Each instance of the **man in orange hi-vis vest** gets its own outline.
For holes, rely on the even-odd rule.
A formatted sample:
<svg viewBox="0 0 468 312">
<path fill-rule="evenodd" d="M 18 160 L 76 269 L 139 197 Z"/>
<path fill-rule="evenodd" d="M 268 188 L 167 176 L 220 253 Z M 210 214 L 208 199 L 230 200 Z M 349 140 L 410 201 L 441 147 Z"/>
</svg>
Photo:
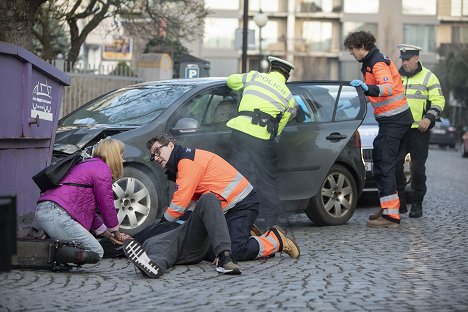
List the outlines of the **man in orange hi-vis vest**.
<svg viewBox="0 0 468 312">
<path fill-rule="evenodd" d="M 251 236 L 251 229 L 259 211 L 259 202 L 250 182 L 225 160 L 212 152 L 180 146 L 170 134 L 162 134 L 149 140 L 147 146 L 151 153 L 151 159 L 165 170 L 168 178 L 176 183 L 176 190 L 169 205 L 159 223 L 177 222 L 195 201 L 195 208 L 186 222 L 171 231 L 145 239 L 142 245 L 133 240 L 124 244 L 124 250 L 128 246 L 126 253 L 128 258 L 141 269 L 141 262 L 150 262 L 151 266 L 159 268 L 163 272 L 176 264 L 195 263 L 201 261 L 210 250 L 211 242 L 218 273 L 239 274 L 240 269 L 235 264 L 236 260 L 245 261 L 272 255 L 277 252 L 284 252 L 293 258 L 298 258 L 300 254 L 299 246 L 291 239 L 286 236 L 284 230 L 276 225 L 260 236 Z M 201 214 L 203 223 L 193 222 L 193 217 Z M 218 237 L 230 237 L 229 245 L 224 241 L 220 244 Z M 214 212 L 225 214 L 221 221 Z M 199 237 L 198 242 L 193 237 Z"/>
<path fill-rule="evenodd" d="M 378 213 L 369 217 L 368 227 L 398 228 L 400 224 L 400 216 L 399 211 L 400 203 L 397 191 L 395 168 L 397 164 L 400 144 L 414 121 L 406 99 L 400 75 L 395 65 L 387 56 L 383 55 L 375 45 L 376 38 L 369 32 L 358 31 L 349 33 L 344 40 L 344 45 L 355 59 L 363 64 L 361 70 L 364 77 L 364 82 L 360 80 L 351 80 L 351 86 L 361 87 L 371 102 L 374 108 L 374 115 L 379 125 L 379 131 L 377 136 L 374 140 L 373 147 L 374 173 L 379 194 L 381 208 Z"/>
</svg>

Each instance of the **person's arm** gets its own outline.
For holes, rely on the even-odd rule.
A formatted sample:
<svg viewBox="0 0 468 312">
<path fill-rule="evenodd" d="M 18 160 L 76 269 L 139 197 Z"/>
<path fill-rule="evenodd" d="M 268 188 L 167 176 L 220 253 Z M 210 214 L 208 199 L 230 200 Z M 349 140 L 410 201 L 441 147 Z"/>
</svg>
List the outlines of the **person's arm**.
<svg viewBox="0 0 468 312">
<path fill-rule="evenodd" d="M 197 186 L 203 175 L 203 172 L 201 167 L 193 161 L 189 159 L 181 159 L 178 164 L 178 174 L 176 182 L 177 186 L 177 189 L 174 194 L 171 202 L 164 214 L 164 219 L 171 222 L 180 218 L 184 213 L 186 209 L 190 204 L 194 195 Z"/>
<path fill-rule="evenodd" d="M 366 95 L 375 97 L 380 96 L 391 96 L 395 87 L 396 83 L 393 79 L 389 66 L 383 62 L 379 62 L 374 65 L 373 70 L 372 68 L 374 77 L 377 82 L 376 84 L 367 84 L 368 90 L 364 92 Z"/>
</svg>

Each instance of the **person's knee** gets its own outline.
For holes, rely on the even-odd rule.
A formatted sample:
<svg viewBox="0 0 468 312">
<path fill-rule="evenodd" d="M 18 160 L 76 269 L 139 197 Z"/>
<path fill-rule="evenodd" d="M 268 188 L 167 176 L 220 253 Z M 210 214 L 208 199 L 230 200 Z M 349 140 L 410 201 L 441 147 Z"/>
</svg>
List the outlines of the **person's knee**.
<svg viewBox="0 0 468 312">
<path fill-rule="evenodd" d="M 206 193 L 201 196 L 198 201 L 197 204 L 201 206 L 205 206 L 211 204 L 216 204 L 220 205 L 220 202 L 216 195 L 212 193 Z"/>
</svg>

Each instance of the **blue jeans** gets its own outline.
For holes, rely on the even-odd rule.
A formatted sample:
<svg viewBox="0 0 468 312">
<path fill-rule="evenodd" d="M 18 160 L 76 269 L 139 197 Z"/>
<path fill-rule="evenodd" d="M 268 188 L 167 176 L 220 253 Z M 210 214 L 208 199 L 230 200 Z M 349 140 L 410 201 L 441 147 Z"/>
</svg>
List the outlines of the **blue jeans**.
<svg viewBox="0 0 468 312">
<path fill-rule="evenodd" d="M 103 257 L 104 251 L 102 247 L 95 237 L 79 223 L 72 218 L 64 209 L 54 202 L 50 201 L 39 202 L 35 214 L 35 218 L 37 226 L 46 232 L 49 237 L 53 239 L 73 241 L 82 243 L 86 250 L 96 252 L 101 259 Z"/>
</svg>

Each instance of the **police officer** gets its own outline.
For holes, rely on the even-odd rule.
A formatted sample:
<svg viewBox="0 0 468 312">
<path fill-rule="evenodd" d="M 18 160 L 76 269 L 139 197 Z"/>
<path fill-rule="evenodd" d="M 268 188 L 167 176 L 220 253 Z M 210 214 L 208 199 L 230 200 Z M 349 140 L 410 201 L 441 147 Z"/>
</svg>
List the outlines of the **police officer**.
<svg viewBox="0 0 468 312">
<path fill-rule="evenodd" d="M 397 164 L 397 182 L 401 205 L 400 209 L 400 213 L 406 213 L 407 209 L 405 199 L 405 190 L 406 180 L 403 170 L 403 164 L 405 155 L 410 152 L 411 158 L 411 185 L 413 196 L 413 201 L 409 217 L 417 218 L 422 216 L 422 202 L 427 189 L 426 184 L 425 163 L 428 156 L 428 150 L 430 134 L 429 129 L 434 125 L 435 121 L 443 110 L 445 105 L 445 99 L 442 93 L 441 86 L 436 75 L 422 65 L 419 59 L 419 55 L 421 48 L 413 45 L 405 44 L 399 45 L 402 64 L 399 70 L 405 90 L 405 94 L 413 116 L 414 121 L 402 145 L 400 156 L 401 161 Z"/>
<path fill-rule="evenodd" d="M 275 138 L 279 135 L 290 118 L 297 111 L 297 105 L 290 91 L 285 83 L 289 79 L 291 70 L 295 68 L 293 64 L 279 58 L 268 56 L 270 67 L 268 73 L 262 73 L 255 71 L 242 74 L 233 74 L 227 78 L 227 85 L 232 89 L 238 91 L 243 90 L 242 99 L 239 106 L 238 116 L 228 121 L 227 126 L 233 129 L 231 137 L 231 156 L 228 161 L 249 180 L 253 182 L 259 197 L 261 214 L 265 219 L 265 229 L 278 223 L 278 218 L 281 210 L 277 186 L 278 157 Z"/>
<path fill-rule="evenodd" d="M 374 107 L 374 115 L 379 125 L 379 131 L 377 136 L 374 140 L 373 156 L 374 166 L 374 173 L 379 194 L 381 208 L 377 214 L 370 216 L 368 223 L 368 227 L 387 228 L 398 228 L 400 224 L 399 208 L 400 204 L 397 189 L 395 171 L 398 160 L 398 155 L 400 144 L 413 121 L 409 107 L 405 97 L 400 75 L 394 63 L 375 46 L 375 38 L 370 32 L 358 31 L 348 34 L 343 42 L 345 46 L 356 60 L 362 63 L 361 71 L 364 77 L 364 82 L 360 80 L 351 80 L 351 85 L 362 89 Z"/>
</svg>

